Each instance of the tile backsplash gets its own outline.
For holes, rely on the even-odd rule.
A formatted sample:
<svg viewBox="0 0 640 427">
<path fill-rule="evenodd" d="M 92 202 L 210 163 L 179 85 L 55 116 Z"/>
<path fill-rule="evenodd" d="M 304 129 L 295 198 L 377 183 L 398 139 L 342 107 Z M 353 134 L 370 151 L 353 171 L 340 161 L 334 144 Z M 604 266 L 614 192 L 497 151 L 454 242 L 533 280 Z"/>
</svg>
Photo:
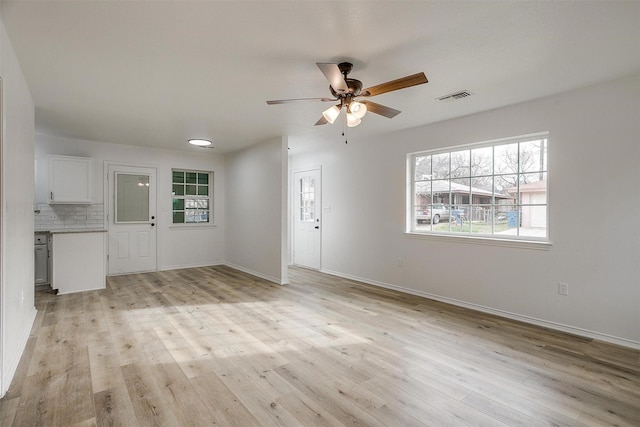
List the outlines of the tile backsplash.
<svg viewBox="0 0 640 427">
<path fill-rule="evenodd" d="M 37 204 L 35 210 L 35 231 L 47 230 L 82 229 L 100 229 L 104 228 L 104 204 L 78 205 L 71 205 L 57 204 L 53 205 L 47 204 Z"/>
</svg>

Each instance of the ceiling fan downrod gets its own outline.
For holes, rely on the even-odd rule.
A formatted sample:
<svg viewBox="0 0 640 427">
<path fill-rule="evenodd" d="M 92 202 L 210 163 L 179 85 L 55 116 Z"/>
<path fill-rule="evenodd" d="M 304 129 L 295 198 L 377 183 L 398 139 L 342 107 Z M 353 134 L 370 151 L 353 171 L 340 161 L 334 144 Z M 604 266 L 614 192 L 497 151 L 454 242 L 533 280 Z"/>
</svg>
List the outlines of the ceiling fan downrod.
<svg viewBox="0 0 640 427">
<path fill-rule="evenodd" d="M 338 67 L 340 71 L 344 76 L 345 82 L 348 74 L 352 71 L 353 65 L 352 63 L 348 62 L 342 62 L 338 64 Z"/>
<path fill-rule="evenodd" d="M 363 86 L 362 82 L 356 79 L 352 79 L 347 77 L 350 73 L 353 67 L 353 64 L 349 62 L 343 62 L 336 65 L 343 76 L 344 81 L 347 87 L 347 90 L 341 89 L 335 90 L 330 84 L 329 88 L 332 94 L 337 98 L 343 99 L 347 99 L 346 104 L 348 105 L 353 97 L 359 96 Z"/>
</svg>

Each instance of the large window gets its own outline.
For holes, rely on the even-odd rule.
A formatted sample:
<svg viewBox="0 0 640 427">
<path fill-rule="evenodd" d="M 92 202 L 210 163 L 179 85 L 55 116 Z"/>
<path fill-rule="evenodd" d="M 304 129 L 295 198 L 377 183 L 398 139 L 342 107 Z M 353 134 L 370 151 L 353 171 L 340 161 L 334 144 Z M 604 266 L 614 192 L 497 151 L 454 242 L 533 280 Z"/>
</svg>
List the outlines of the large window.
<svg viewBox="0 0 640 427">
<path fill-rule="evenodd" d="M 438 150 L 409 154 L 411 195 L 409 204 L 411 223 L 409 230 L 416 233 L 457 235 L 527 240 L 548 241 L 548 178 L 547 165 L 548 133 L 540 134 Z"/>
<path fill-rule="evenodd" d="M 211 172 L 180 170 L 172 170 L 172 220 L 173 224 L 187 224 L 212 223 L 212 203 L 213 173 Z"/>
</svg>

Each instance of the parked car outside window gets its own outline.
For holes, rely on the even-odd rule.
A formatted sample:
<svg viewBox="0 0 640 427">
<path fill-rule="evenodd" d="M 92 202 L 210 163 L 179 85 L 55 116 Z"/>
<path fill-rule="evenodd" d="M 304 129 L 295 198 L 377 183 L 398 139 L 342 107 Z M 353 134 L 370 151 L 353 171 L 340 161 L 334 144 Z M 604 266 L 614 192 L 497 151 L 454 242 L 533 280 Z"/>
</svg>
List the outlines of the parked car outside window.
<svg viewBox="0 0 640 427">
<path fill-rule="evenodd" d="M 443 220 L 449 220 L 450 216 L 450 209 L 443 204 L 435 204 L 422 210 L 418 210 L 416 213 L 416 219 L 418 223 L 425 223 L 430 222 L 433 224 L 437 224 Z"/>
</svg>

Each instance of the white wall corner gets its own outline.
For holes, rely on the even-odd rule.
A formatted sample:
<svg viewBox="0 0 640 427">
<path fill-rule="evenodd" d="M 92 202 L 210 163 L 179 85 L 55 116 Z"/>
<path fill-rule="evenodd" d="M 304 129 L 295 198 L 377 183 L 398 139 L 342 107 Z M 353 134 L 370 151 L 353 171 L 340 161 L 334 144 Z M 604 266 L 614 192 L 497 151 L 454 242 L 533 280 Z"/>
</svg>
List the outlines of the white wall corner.
<svg viewBox="0 0 640 427">
<path fill-rule="evenodd" d="M 274 276 L 267 275 L 262 273 L 240 265 L 235 264 L 228 262 L 222 264 L 229 267 L 242 272 L 274 283 L 280 285 L 285 285 L 289 282 L 283 282 L 283 280 Z"/>
<path fill-rule="evenodd" d="M 289 188 L 289 166 L 288 143 L 288 136 L 282 136 L 281 155 L 282 160 L 281 173 L 281 242 L 280 240 L 281 252 L 280 260 L 281 266 L 281 284 L 288 284 L 289 245 L 289 227 L 290 221 Z"/>
<path fill-rule="evenodd" d="M 0 398 L 4 397 L 10 385 L 15 374 L 21 358 L 24 352 L 34 324 L 37 313 L 35 306 L 29 316 L 29 320 L 25 325 L 25 327 L 21 334 L 18 345 L 14 348 L 6 350 L 12 350 L 11 354 L 6 357 L 4 366 L 3 367 L 3 372 L 0 393 Z"/>
</svg>

